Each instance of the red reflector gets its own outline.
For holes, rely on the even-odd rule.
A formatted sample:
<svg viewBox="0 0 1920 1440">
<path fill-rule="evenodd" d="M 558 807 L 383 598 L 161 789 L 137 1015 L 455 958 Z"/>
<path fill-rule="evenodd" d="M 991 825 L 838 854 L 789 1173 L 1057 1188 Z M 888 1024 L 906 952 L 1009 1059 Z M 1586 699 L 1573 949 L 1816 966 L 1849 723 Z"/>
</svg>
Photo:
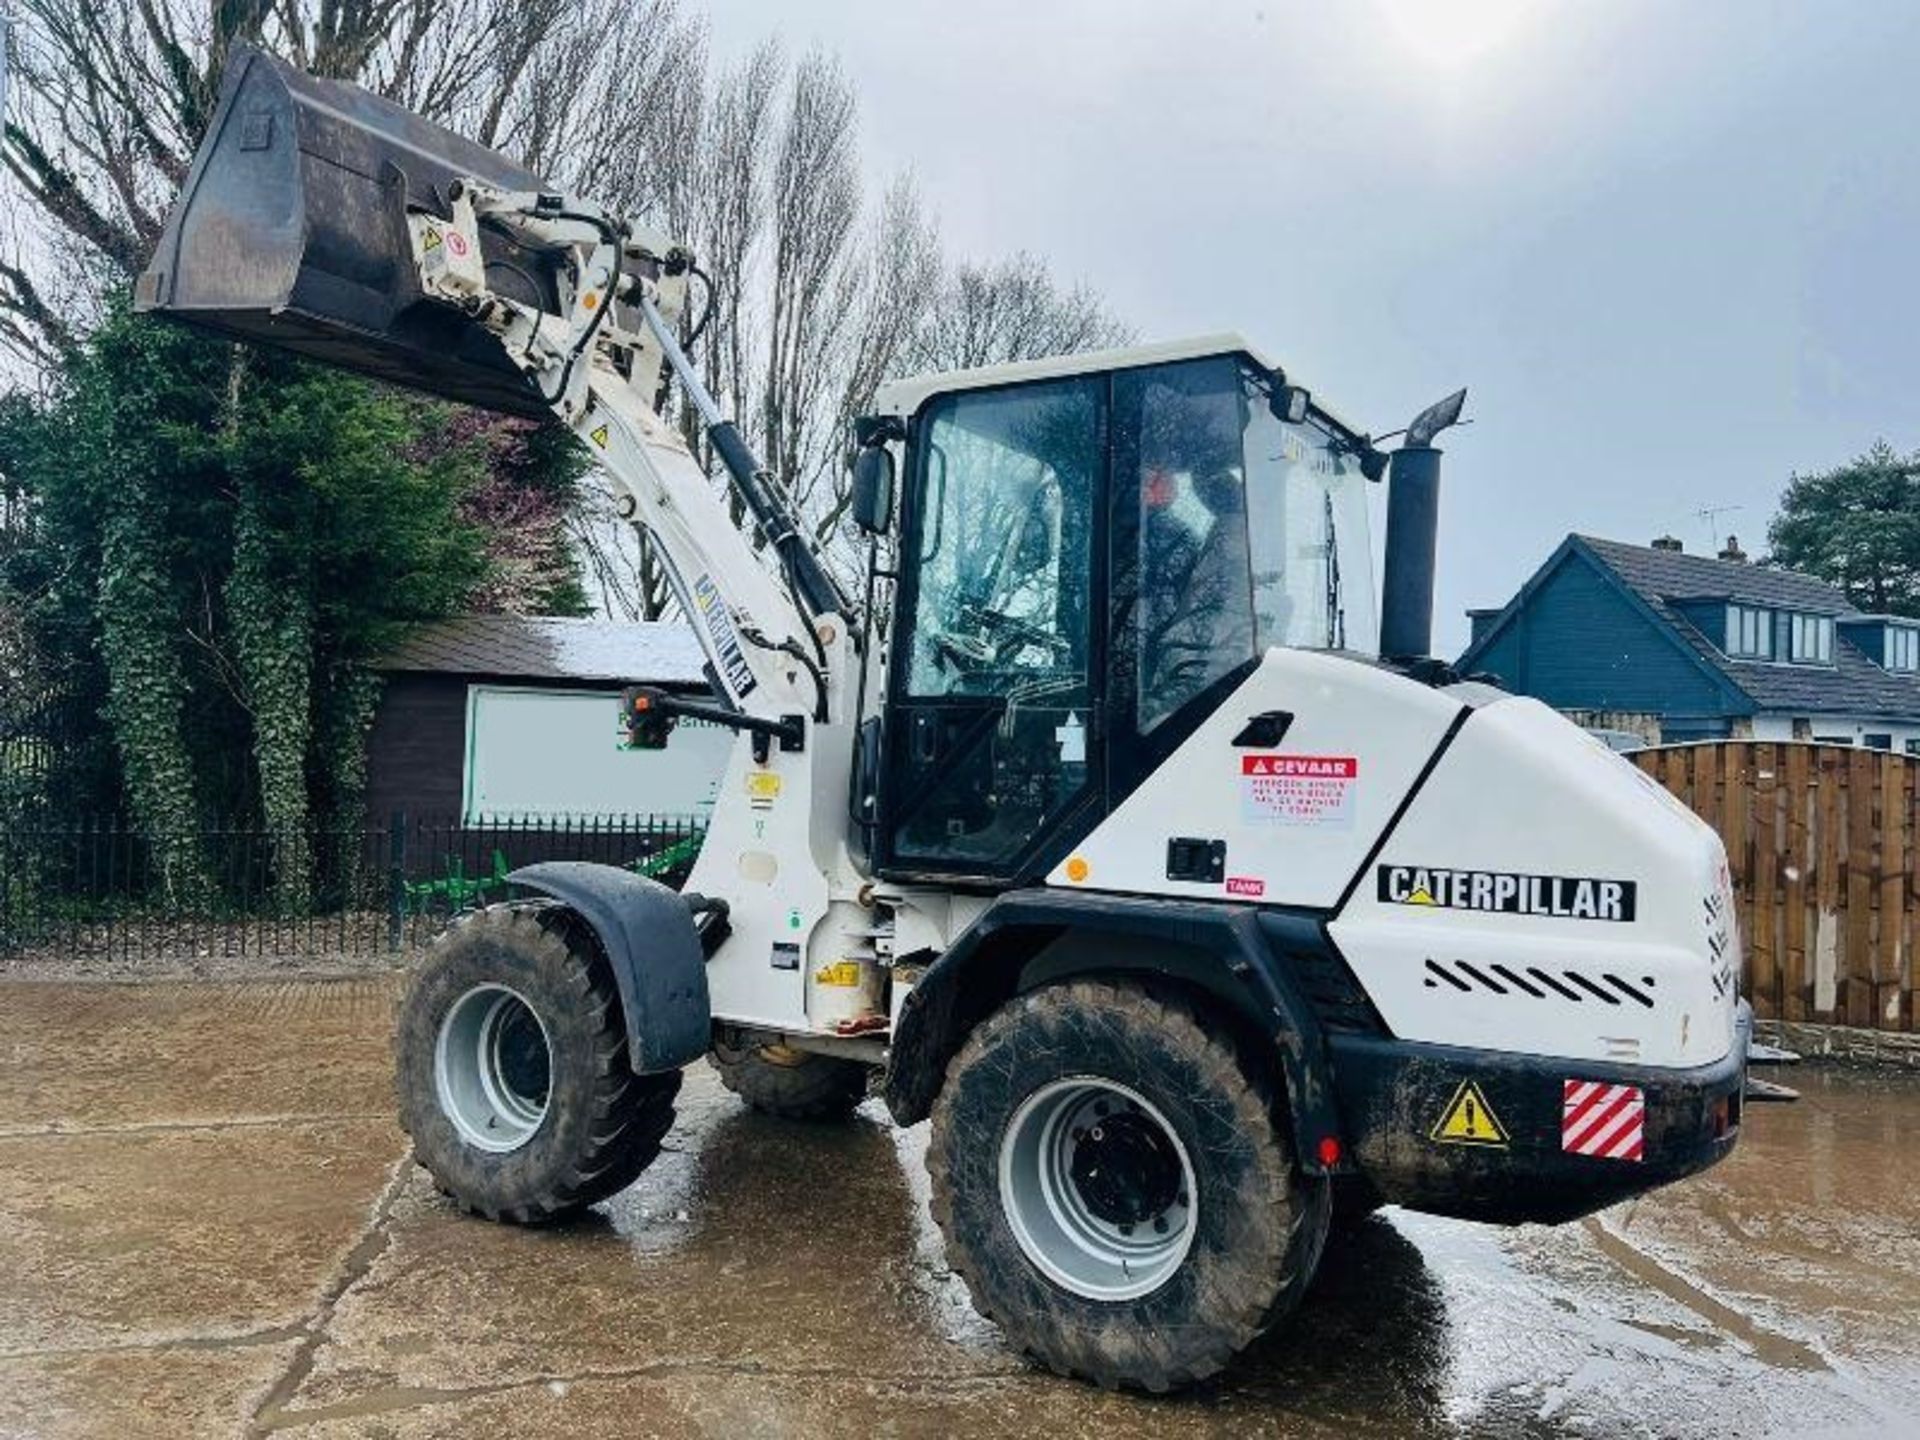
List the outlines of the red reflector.
<svg viewBox="0 0 1920 1440">
<path fill-rule="evenodd" d="M 1342 1157 L 1342 1145 L 1336 1136 L 1326 1136 L 1319 1141 L 1317 1149 L 1318 1159 L 1323 1168 L 1331 1168 L 1337 1165 Z"/>
</svg>

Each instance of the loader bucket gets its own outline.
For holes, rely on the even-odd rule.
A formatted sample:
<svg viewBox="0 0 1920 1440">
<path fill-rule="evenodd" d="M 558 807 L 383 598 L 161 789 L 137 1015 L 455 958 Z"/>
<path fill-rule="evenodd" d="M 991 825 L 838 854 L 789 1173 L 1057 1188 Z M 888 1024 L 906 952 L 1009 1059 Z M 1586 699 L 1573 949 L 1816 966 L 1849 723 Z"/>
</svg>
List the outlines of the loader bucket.
<svg viewBox="0 0 1920 1440">
<path fill-rule="evenodd" d="M 404 219 L 409 209 L 448 216 L 448 182 L 466 176 L 513 191 L 544 189 L 540 179 L 507 159 L 351 84 L 312 77 L 252 48 L 237 48 L 229 60 L 221 100 L 135 293 L 136 308 L 177 318 L 234 337 L 290 350 L 347 370 L 488 409 L 536 417 L 549 413 L 493 335 L 452 306 L 422 297 Z M 482 235 L 491 287 L 555 311 L 554 257 L 528 252 L 490 230 Z"/>
</svg>

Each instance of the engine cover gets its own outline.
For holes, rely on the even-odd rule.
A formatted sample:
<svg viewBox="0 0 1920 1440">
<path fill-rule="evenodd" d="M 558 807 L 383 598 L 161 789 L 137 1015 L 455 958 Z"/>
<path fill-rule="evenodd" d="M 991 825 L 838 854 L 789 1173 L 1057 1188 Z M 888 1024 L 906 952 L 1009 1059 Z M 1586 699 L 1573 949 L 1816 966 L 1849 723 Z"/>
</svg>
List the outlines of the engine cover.
<svg viewBox="0 0 1920 1440">
<path fill-rule="evenodd" d="M 1394 1034 L 1411 1039 L 1679 1069 L 1719 1061 L 1733 1045 L 1738 967 L 1732 896 L 1723 846 L 1714 831 L 1643 773 L 1535 700 L 1508 697 L 1475 709 L 1329 928 L 1336 943 Z"/>
<path fill-rule="evenodd" d="M 1212 717 L 1048 875 L 1061 888 L 1179 896 L 1315 911 L 1394 1037 L 1441 1044 L 1641 1066 L 1694 1067 L 1722 1059 L 1733 1043 L 1739 960 L 1725 856 L 1717 834 L 1650 779 L 1545 706 L 1474 684 L 1434 689 L 1362 659 L 1276 649 Z M 1280 713 L 1285 725 L 1252 722 Z"/>
</svg>

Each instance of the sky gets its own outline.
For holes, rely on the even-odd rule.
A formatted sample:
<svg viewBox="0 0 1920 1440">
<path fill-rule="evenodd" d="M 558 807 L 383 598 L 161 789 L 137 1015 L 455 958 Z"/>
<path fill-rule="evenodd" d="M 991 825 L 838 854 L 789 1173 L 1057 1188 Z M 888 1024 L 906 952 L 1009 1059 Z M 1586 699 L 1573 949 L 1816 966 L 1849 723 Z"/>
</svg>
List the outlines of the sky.
<svg viewBox="0 0 1920 1440">
<path fill-rule="evenodd" d="M 1839 465 L 1882 437 L 1905 450 L 1920 446 L 1920 4 L 1881 0 L 1805 4 L 1570 0 L 1162 0 L 713 0 L 715 53 L 731 56 L 766 35 L 838 53 L 859 84 L 864 152 L 876 182 L 911 170 L 954 253 L 986 258 L 1026 249 L 1096 289 L 1149 340 L 1236 329 L 1357 427 L 1381 434 L 1462 384 L 1473 424 L 1447 437 L 1435 650 L 1455 655 L 1466 641 L 1466 608 L 1502 605 L 1569 530 L 1640 542 L 1671 532 L 1699 553 L 1733 532 L 1756 554 L 1789 475 Z"/>
</svg>

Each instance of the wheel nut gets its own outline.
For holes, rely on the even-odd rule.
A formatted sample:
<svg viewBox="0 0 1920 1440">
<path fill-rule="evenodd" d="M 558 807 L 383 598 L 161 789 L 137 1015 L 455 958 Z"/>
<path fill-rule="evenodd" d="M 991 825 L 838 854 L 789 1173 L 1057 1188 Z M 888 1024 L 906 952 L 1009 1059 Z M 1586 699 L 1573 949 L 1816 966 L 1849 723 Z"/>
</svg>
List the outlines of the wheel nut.
<svg viewBox="0 0 1920 1440">
<path fill-rule="evenodd" d="M 1153 1223 L 1153 1228 L 1157 1234 L 1167 1234 L 1169 1227 L 1166 1217 L 1162 1216 L 1156 1218 Z"/>
</svg>

